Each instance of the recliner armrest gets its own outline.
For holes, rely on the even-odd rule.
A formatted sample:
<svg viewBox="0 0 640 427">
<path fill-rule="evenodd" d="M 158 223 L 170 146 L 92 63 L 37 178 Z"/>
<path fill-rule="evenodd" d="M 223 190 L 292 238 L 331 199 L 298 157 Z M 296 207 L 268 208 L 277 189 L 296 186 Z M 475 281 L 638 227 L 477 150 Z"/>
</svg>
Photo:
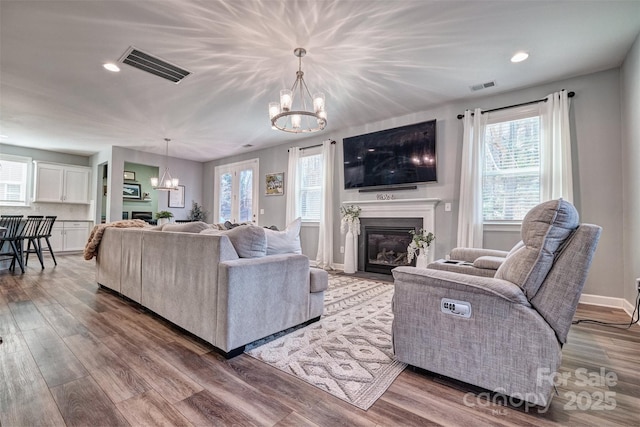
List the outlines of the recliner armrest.
<svg viewBox="0 0 640 427">
<path fill-rule="evenodd" d="M 504 258 L 508 255 L 507 251 L 477 248 L 454 248 L 450 254 L 450 259 L 455 260 L 459 260 L 473 263 L 477 258 L 485 256 L 501 257 Z"/>
<path fill-rule="evenodd" d="M 505 257 L 491 256 L 481 256 L 474 261 L 473 266 L 477 268 L 496 270 L 500 267 L 505 260 Z"/>
<path fill-rule="evenodd" d="M 429 286 L 461 290 L 472 293 L 489 294 L 496 296 L 508 301 L 530 307 L 530 304 L 520 287 L 508 281 L 494 278 L 469 275 L 447 271 L 427 269 L 420 269 L 413 267 L 397 267 L 391 271 L 396 281 L 413 282 L 419 283 Z"/>
</svg>

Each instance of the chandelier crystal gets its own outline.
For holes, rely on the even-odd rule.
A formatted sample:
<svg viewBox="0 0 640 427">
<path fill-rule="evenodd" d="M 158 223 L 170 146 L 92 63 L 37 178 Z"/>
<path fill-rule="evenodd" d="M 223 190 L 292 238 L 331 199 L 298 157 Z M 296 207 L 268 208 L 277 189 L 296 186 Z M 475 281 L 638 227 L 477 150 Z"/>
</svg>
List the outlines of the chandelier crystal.
<svg viewBox="0 0 640 427">
<path fill-rule="evenodd" d="M 165 168 L 161 178 L 155 177 L 150 178 L 151 184 L 154 190 L 166 191 L 178 189 L 179 179 L 172 177 L 169 171 L 168 164 L 168 146 L 170 139 L 168 138 L 163 138 L 166 142 L 165 161 Z"/>
<path fill-rule="evenodd" d="M 291 89 L 284 89 L 280 91 L 280 102 L 273 102 L 269 103 L 269 112 L 272 128 L 291 133 L 308 133 L 320 131 L 326 127 L 327 121 L 327 114 L 325 108 L 325 97 L 323 93 L 317 93 L 312 96 L 303 78 L 304 74 L 301 70 L 301 58 L 307 54 L 305 48 L 295 48 L 294 55 L 299 58 L 299 68 L 296 74 L 296 79 Z"/>
</svg>

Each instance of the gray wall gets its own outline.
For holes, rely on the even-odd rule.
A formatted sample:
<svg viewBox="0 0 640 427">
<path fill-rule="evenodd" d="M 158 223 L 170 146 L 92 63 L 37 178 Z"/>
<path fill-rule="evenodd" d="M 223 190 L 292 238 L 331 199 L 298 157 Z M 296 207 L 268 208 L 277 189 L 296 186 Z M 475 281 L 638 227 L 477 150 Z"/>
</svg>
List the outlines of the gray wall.
<svg viewBox="0 0 640 427">
<path fill-rule="evenodd" d="M 143 152 L 115 146 L 109 150 L 92 156 L 91 163 L 94 169 L 95 178 L 99 164 L 108 163 L 109 167 L 107 182 L 108 188 L 107 206 L 106 210 L 107 222 L 121 219 L 123 210 L 122 190 L 124 166 L 126 162 L 159 167 L 162 174 L 165 166 L 165 155 Z M 174 219 L 187 219 L 193 201 L 203 203 L 203 163 L 194 161 L 169 157 L 169 169 L 172 175 L 179 178 L 180 184 L 185 186 L 185 208 L 168 208 L 168 196 L 158 196 L 157 209 L 171 211 L 174 215 Z M 99 195 L 102 188 L 102 175 L 99 175 L 99 179 L 95 179 L 94 191 Z M 100 215 L 99 209 L 96 215 Z"/>
<path fill-rule="evenodd" d="M 631 305 L 635 305 L 635 298 L 637 294 L 635 279 L 640 276 L 640 134 L 640 34 L 627 56 L 621 68 L 621 79 L 620 83 L 622 118 L 622 138 L 623 192 L 623 238 L 624 268 L 623 283 L 624 297 Z"/>
<path fill-rule="evenodd" d="M 313 137 L 300 140 L 283 135 L 283 145 L 207 163 L 204 167 L 206 207 L 213 211 L 213 192 L 214 166 L 257 157 L 260 161 L 261 186 L 259 203 L 266 213 L 260 216 L 260 225 L 284 226 L 285 197 L 264 197 L 263 174 L 270 172 L 287 171 L 287 148 L 292 145 L 305 146 L 319 143 L 327 138 L 337 140 L 334 197 L 335 210 L 334 255 L 336 264 L 344 262 L 338 249 L 345 241 L 339 230 L 339 207 L 343 201 L 355 201 L 375 199 L 377 193 L 359 193 L 355 190 L 343 190 L 342 139 L 348 137 L 432 119 L 437 119 L 438 183 L 418 184 L 418 189 L 391 193 L 397 198 L 438 198 L 443 201 L 436 207 L 436 234 L 435 257 L 442 257 L 455 247 L 456 241 L 462 137 L 462 122 L 455 117 L 466 109 L 478 107 L 488 109 L 542 98 L 550 93 L 564 89 L 577 92 L 571 106 L 572 144 L 574 160 L 575 203 L 583 221 L 601 225 L 604 230 L 584 292 L 590 294 L 621 298 L 624 294 L 622 273 L 623 269 L 622 254 L 622 169 L 620 164 L 622 156 L 620 94 L 620 69 L 610 70 L 511 92 L 447 104 L 428 110 L 344 130 L 324 132 Z M 517 229 L 509 231 L 485 231 L 485 247 L 509 250 L 519 238 Z M 304 253 L 314 259 L 317 242 L 316 228 L 303 229 Z M 444 212 L 444 202 L 452 202 L 452 212 Z"/>
</svg>

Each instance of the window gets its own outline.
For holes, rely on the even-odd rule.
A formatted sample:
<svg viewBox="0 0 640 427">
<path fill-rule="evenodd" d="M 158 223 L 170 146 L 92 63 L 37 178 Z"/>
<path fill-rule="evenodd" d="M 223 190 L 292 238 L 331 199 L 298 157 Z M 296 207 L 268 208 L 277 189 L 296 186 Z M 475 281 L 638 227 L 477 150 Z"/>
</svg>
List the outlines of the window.
<svg viewBox="0 0 640 427">
<path fill-rule="evenodd" d="M 541 201 L 540 162 L 540 118 L 537 111 L 529 109 L 503 113 L 493 119 L 489 118 L 484 137 L 483 183 L 482 187 L 483 201 L 483 221 L 488 222 L 520 222 L 527 212 Z"/>
<path fill-rule="evenodd" d="M 31 162 L 31 158 L 25 157 L 4 155 L 0 155 L 0 205 L 5 206 L 28 206 L 29 169 Z"/>
<path fill-rule="evenodd" d="M 319 150 L 309 150 L 300 156 L 298 163 L 299 187 L 298 210 L 303 222 L 320 222 L 320 217 L 323 173 L 322 172 L 322 155 Z"/>
</svg>

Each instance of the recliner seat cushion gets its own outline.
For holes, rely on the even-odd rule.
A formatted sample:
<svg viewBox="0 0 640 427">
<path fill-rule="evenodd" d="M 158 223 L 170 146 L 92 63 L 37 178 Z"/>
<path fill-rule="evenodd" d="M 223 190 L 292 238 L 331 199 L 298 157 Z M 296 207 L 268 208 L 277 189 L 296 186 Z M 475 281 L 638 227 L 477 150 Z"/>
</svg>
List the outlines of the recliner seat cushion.
<svg viewBox="0 0 640 427">
<path fill-rule="evenodd" d="M 534 297 L 552 267 L 556 253 L 562 246 L 565 241 L 579 225 L 579 216 L 574 206 L 561 198 L 542 203 L 531 209 L 523 219 L 521 234 L 524 246 L 519 248 L 510 254 L 497 271 L 495 277 L 499 279 L 504 279 L 516 284 L 522 289 L 529 300 Z"/>
</svg>

